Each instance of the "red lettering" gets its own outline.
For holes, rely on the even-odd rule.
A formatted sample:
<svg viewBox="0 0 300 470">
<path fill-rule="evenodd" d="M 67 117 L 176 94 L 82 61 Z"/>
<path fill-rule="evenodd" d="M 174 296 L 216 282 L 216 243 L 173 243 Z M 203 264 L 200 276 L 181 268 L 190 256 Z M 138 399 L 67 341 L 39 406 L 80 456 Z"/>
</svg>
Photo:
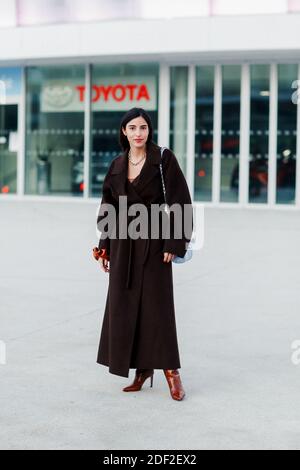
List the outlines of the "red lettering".
<svg viewBox="0 0 300 470">
<path fill-rule="evenodd" d="M 150 99 L 150 98 L 147 87 L 145 84 L 142 84 L 140 87 L 138 95 L 136 99 L 138 100 L 136 101 L 142 100 L 140 99 L 145 99 L 149 101 Z"/>
<path fill-rule="evenodd" d="M 92 101 L 93 103 L 98 101 L 100 98 L 100 90 L 98 86 L 94 85 L 93 85 L 92 89 L 94 93 L 94 96 L 92 96 Z"/>
<path fill-rule="evenodd" d="M 150 97 L 148 89 L 146 84 L 137 85 L 135 84 L 130 84 L 124 85 L 119 83 L 113 86 L 111 85 L 106 86 L 102 85 L 101 86 L 93 85 L 92 88 L 92 101 L 93 103 L 97 102 L 101 100 L 101 96 L 103 96 L 105 102 L 109 101 L 110 96 L 114 100 L 118 102 L 124 101 L 128 95 L 129 101 L 139 101 L 143 99 L 149 101 L 150 101 Z M 80 85 L 75 87 L 79 94 L 79 98 L 80 102 L 84 102 L 85 98 L 85 92 L 86 88 L 84 85 Z"/>
<path fill-rule="evenodd" d="M 76 88 L 79 92 L 79 96 L 80 102 L 83 102 L 85 98 L 85 86 L 76 86 Z"/>
<path fill-rule="evenodd" d="M 116 101 L 121 102 L 119 101 L 124 101 L 124 100 L 126 97 L 126 91 L 125 87 L 121 84 L 118 84 L 113 87 L 113 97 Z M 121 96 L 119 98 L 117 95 L 118 90 L 122 91 L 121 92 Z"/>
<path fill-rule="evenodd" d="M 133 85 L 128 84 L 130 85 L 127 85 L 128 90 L 129 88 L 130 99 L 129 97 L 130 101 L 132 101 L 134 100 L 134 91 L 137 87 L 137 85 L 131 84 Z"/>
<path fill-rule="evenodd" d="M 102 86 L 100 87 L 99 87 L 101 91 L 102 93 L 103 91 L 105 101 L 108 101 L 110 92 L 111 92 L 112 88 L 112 86 L 106 86 L 108 87 Z"/>
</svg>

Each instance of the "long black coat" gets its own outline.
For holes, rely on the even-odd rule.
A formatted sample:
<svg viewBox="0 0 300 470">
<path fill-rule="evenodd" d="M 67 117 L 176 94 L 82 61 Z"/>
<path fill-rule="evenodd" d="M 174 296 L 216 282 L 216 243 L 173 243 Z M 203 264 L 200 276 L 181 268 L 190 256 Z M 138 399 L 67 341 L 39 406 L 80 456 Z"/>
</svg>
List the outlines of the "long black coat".
<svg viewBox="0 0 300 470">
<path fill-rule="evenodd" d="M 106 248 L 110 258 L 109 284 L 97 359 L 97 363 L 109 366 L 109 372 L 121 376 L 128 377 L 130 368 L 161 369 L 176 369 L 181 367 L 178 348 L 173 291 L 172 261 L 168 263 L 163 262 L 163 253 L 167 252 L 183 257 L 186 252 L 187 243 L 192 237 L 192 225 L 189 235 L 178 239 L 172 238 L 174 231 L 171 227 L 171 238 L 146 239 L 139 238 L 135 240 L 129 236 L 125 239 L 109 237 L 105 239 L 101 235 L 98 248 Z M 151 204 L 164 204 L 164 198 L 159 165 L 161 161 L 160 147 L 152 141 L 148 147 L 147 156 L 136 184 L 128 182 L 128 150 L 122 153 L 112 161 L 104 181 L 101 205 L 105 203 L 113 204 L 117 210 L 117 224 L 120 216 L 118 209 L 119 196 L 127 196 L 127 206 L 136 203 L 144 203 L 150 211 Z M 165 149 L 162 162 L 168 204 L 178 203 L 182 206 L 188 203 L 192 212 L 192 203 L 188 187 L 184 175 L 174 154 L 170 149 Z M 128 226 L 132 216 L 128 215 L 123 221 Z M 97 224 L 104 218 L 98 212 Z"/>
</svg>

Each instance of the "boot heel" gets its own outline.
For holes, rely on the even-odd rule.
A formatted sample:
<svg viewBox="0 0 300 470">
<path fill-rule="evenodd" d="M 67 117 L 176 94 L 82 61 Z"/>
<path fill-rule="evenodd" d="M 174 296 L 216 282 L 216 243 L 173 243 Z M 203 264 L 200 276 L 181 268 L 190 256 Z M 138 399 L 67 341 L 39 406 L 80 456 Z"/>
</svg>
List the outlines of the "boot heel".
<svg viewBox="0 0 300 470">
<path fill-rule="evenodd" d="M 153 380 L 153 376 L 154 372 L 153 371 L 151 375 L 151 369 L 150 372 L 147 369 L 140 371 L 137 368 L 135 378 L 132 384 L 124 388 L 123 387 L 123 391 L 128 392 L 133 392 L 141 390 L 142 387 L 146 379 L 151 378 L 151 386 L 152 388 Z"/>
</svg>

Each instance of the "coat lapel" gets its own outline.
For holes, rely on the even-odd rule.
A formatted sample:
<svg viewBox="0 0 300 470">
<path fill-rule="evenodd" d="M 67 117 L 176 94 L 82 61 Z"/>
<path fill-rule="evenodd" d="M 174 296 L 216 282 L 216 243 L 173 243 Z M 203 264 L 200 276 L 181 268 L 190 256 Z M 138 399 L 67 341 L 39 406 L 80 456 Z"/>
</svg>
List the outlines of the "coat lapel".
<svg viewBox="0 0 300 470">
<path fill-rule="evenodd" d="M 161 162 L 161 158 L 160 147 L 152 143 L 148 147 L 148 153 L 144 164 L 141 171 L 138 182 L 133 187 L 138 195 L 140 189 L 144 188 L 160 171 L 159 166 Z M 111 185 L 115 191 L 119 195 L 126 195 L 126 186 L 128 171 L 128 150 L 126 150 L 116 159 L 113 170 L 111 172 Z"/>
</svg>

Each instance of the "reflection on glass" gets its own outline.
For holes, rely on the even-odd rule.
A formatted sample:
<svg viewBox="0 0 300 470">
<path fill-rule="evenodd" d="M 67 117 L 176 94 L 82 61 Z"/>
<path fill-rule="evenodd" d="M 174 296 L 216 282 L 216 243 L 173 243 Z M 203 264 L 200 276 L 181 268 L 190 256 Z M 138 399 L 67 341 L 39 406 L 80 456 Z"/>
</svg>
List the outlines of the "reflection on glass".
<svg viewBox="0 0 300 470">
<path fill-rule="evenodd" d="M 239 156 L 240 134 L 240 95 L 241 67 L 238 65 L 226 65 L 222 67 L 223 84 L 222 97 L 222 138 L 221 161 L 221 194 L 220 200 L 223 202 L 238 202 L 239 174 Z"/>
<path fill-rule="evenodd" d="M 267 65 L 251 65 L 251 97 L 250 120 L 250 151 L 249 174 L 249 202 L 254 203 L 267 203 L 268 197 L 268 157 L 269 135 L 269 117 L 270 83 L 269 79 L 270 73 L 270 67 Z"/>
<path fill-rule="evenodd" d="M 90 196 L 98 198 L 102 191 L 103 181 L 112 160 L 122 152 L 119 142 L 119 128 L 122 117 L 130 108 L 137 107 L 145 109 L 150 115 L 153 126 L 153 140 L 157 143 L 158 101 L 158 82 L 159 68 L 158 64 L 142 64 L 98 65 L 93 66 L 92 75 L 92 145 L 90 176 Z"/>
<path fill-rule="evenodd" d="M 0 194 L 11 194 L 16 193 L 17 187 L 17 164 L 18 142 L 18 105 L 4 105 L 0 105 Z"/>
<path fill-rule="evenodd" d="M 174 152 L 180 164 L 182 171 L 186 173 L 187 145 L 187 122 L 188 78 L 188 67 L 173 67 L 171 70 L 171 87 L 170 110 L 170 147 Z"/>
<path fill-rule="evenodd" d="M 67 66 L 65 67 L 32 67 L 28 69 L 27 74 L 26 158 L 26 194 L 33 194 L 67 195 L 82 196 L 84 188 L 83 173 L 84 147 L 84 101 L 80 93 L 85 82 L 85 70 L 83 66 Z"/>
<path fill-rule="evenodd" d="M 295 187 L 296 165 L 297 107 L 292 101 L 292 96 L 295 90 L 292 87 L 293 82 L 298 79 L 298 66 L 286 64 L 278 66 L 278 123 L 277 160 L 277 186 L 276 203 L 291 204 L 295 203 Z"/>
<path fill-rule="evenodd" d="M 194 178 L 195 200 L 200 201 L 212 201 L 212 184 L 213 152 L 214 96 L 214 66 L 200 66 L 196 68 L 196 118 L 195 141 L 195 171 Z"/>
</svg>

